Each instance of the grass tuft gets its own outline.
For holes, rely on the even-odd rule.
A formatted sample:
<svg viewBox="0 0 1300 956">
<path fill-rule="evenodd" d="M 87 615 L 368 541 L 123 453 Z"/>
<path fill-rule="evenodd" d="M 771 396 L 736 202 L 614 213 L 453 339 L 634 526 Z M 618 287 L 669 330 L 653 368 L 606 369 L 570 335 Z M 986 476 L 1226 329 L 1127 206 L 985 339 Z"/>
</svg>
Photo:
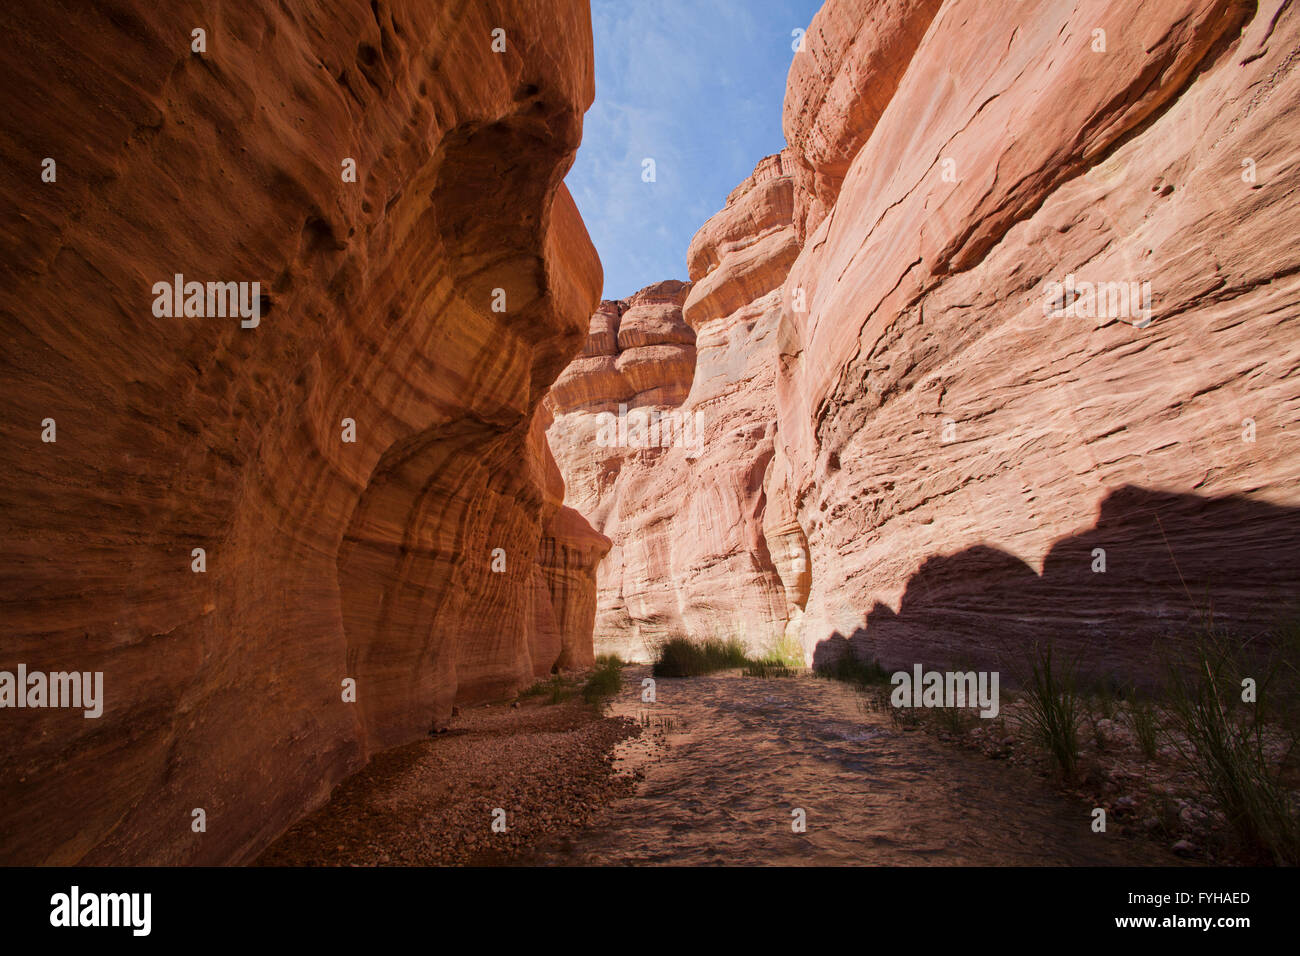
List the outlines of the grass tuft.
<svg viewBox="0 0 1300 956">
<path fill-rule="evenodd" d="M 596 669 L 590 674 L 581 691 L 583 699 L 588 703 L 596 703 L 617 693 L 622 685 L 622 669 L 625 663 L 616 655 L 601 655 L 596 658 Z"/>
<path fill-rule="evenodd" d="M 545 681 L 539 681 L 519 692 L 518 697 L 523 698 L 545 696 L 548 704 L 558 704 L 572 697 L 574 692 L 571 679 L 559 674 L 555 674 Z"/>
<path fill-rule="evenodd" d="M 1183 657 L 1169 665 L 1169 710 L 1177 732 L 1170 740 L 1218 804 L 1228 822 L 1247 849 L 1278 864 L 1300 864 L 1300 821 L 1290 793 L 1281 778 L 1286 761 L 1270 761 L 1266 746 L 1265 721 L 1273 702 L 1269 692 L 1281 667 L 1291 668 L 1288 660 L 1252 664 L 1245 658 L 1243 645 L 1207 622 Z M 1254 679 L 1256 700 L 1243 703 L 1243 679 Z"/>
<path fill-rule="evenodd" d="M 1075 690 L 1075 677 L 1073 667 L 1055 668 L 1052 659 L 1052 646 L 1049 642 L 1042 645 L 1035 645 L 1031 659 L 1029 680 L 1025 684 L 1026 713 L 1023 719 L 1031 734 L 1053 759 L 1067 780 L 1072 779 L 1078 766 L 1080 713 L 1079 700 Z"/>
<path fill-rule="evenodd" d="M 659 646 L 651 672 L 657 677 L 684 677 L 697 676 L 717 671 L 744 667 L 749 663 L 743 643 L 735 638 L 693 639 L 680 636 L 668 639 Z"/>
<path fill-rule="evenodd" d="M 744 670 L 744 676 L 766 679 L 785 678 L 796 676 L 797 671 L 778 660 L 764 659 L 749 661 Z"/>
<path fill-rule="evenodd" d="M 867 661 L 846 653 L 831 663 L 820 666 L 813 672 L 818 676 L 864 686 L 889 684 L 891 674 L 883 668 L 878 659 Z"/>
</svg>

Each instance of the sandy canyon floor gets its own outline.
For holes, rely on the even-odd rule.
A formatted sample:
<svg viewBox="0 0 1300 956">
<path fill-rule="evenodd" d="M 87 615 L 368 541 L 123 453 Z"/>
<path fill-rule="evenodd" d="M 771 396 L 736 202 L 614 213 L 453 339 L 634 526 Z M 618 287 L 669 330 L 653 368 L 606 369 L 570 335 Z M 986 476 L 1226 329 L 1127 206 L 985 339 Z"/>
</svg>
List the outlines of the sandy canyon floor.
<svg viewBox="0 0 1300 956">
<path fill-rule="evenodd" d="M 708 865 L 1153 865 L 1185 862 L 1152 842 L 1116 833 L 1092 833 L 1090 807 L 1059 792 L 1029 770 L 963 750 L 920 731 L 899 729 L 848 686 L 808 676 L 765 681 L 731 673 L 657 682 L 655 702 L 640 699 L 648 666 L 625 668 L 622 691 L 599 712 L 575 698 L 552 705 L 544 694 L 463 710 L 447 732 L 384 754 L 338 788 L 327 805 L 293 826 L 260 857 L 264 865 L 594 865 L 661 864 Z M 794 832 L 799 817 L 806 821 L 806 832 Z"/>
</svg>

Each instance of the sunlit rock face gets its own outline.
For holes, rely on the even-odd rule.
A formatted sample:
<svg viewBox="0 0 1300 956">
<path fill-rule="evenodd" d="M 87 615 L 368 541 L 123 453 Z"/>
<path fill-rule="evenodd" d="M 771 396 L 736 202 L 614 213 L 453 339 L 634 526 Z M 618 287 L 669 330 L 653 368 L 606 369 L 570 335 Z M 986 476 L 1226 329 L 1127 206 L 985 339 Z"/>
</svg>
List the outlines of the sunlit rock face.
<svg viewBox="0 0 1300 956">
<path fill-rule="evenodd" d="M 789 147 L 786 156 L 794 182 L 795 211 L 793 216 L 796 235 L 801 244 L 817 228 L 834 205 L 852 160 L 866 142 L 895 93 L 942 0 L 829 0 L 812 20 L 803 39 L 803 49 L 793 58 L 787 81 L 783 125 Z"/>
<path fill-rule="evenodd" d="M 1215 622 L 1248 635 L 1295 611 L 1300 555 L 1297 363 L 1300 359 L 1300 205 L 1297 201 L 1300 15 L 1284 3 L 1220 0 L 999 4 L 950 0 L 943 3 L 828 3 L 813 22 L 790 75 L 784 118 L 797 176 L 796 217 L 807 233 L 783 289 L 776 396 L 785 500 L 808 540 L 812 579 L 801 634 L 810 653 L 838 653 L 850 637 L 857 652 L 893 663 L 1015 660 L 1031 640 L 1053 639 L 1097 671 L 1129 678 L 1155 668 L 1154 640 L 1190 631 L 1200 612 L 1212 610 Z"/>
<path fill-rule="evenodd" d="M 580 348 L 602 284 L 599 262 L 562 180 L 580 140 L 582 114 L 594 97 L 588 5 L 577 2 L 187 4 L 126 2 L 102 9 L 6 8 L 4 53 L 5 179 L 0 294 L 4 366 L 0 670 L 103 672 L 103 717 L 86 720 L 78 709 L 4 710 L 0 717 L 0 861 L 7 863 L 220 863 L 246 860 L 377 750 L 413 739 L 446 722 L 454 703 L 508 693 L 554 667 L 590 661 L 595 566 L 609 544 L 563 502 L 563 486 L 544 441 L 546 389 Z M 198 282 L 259 282 L 257 327 L 233 317 L 158 314 L 153 288 L 179 274 Z M 41 182 L 43 158 L 57 161 L 56 181 Z M 194 28 L 206 29 L 205 51 L 191 50 Z M 42 442 L 45 419 L 56 422 L 56 442 Z M 206 831 L 194 830 L 194 809 L 205 811 Z"/>
<path fill-rule="evenodd" d="M 796 636 L 810 661 L 851 651 L 896 666 L 982 663 L 1016 672 L 1033 641 L 1052 641 L 1098 676 L 1144 681 L 1160 671 L 1161 638 L 1187 636 L 1211 613 L 1215 624 L 1247 637 L 1300 612 L 1300 472 L 1297 468 L 1300 263 L 1298 13 L 1285 3 L 1223 0 L 998 4 L 964 0 L 830 0 L 811 23 L 789 73 L 784 119 L 788 148 L 763 162 L 692 242 L 683 318 L 697 333 L 694 376 L 680 408 L 705 416 L 702 451 L 593 449 L 594 416 L 632 393 L 593 372 L 614 362 L 619 308 L 607 302 L 593 319 L 586 355 L 561 378 L 590 398 L 559 410 L 548 436 L 569 483 L 569 502 L 614 542 L 598 573 L 597 644 L 634 650 L 665 633 L 741 634 L 753 645 Z M 681 383 L 681 353 L 659 375 Z"/>
<path fill-rule="evenodd" d="M 737 636 L 759 650 L 782 637 L 791 611 L 784 574 L 797 592 L 797 556 L 778 519 L 773 525 L 775 552 L 765 531 L 765 484 L 774 454 L 774 334 L 779 314 L 779 286 L 797 252 L 791 223 L 792 184 L 779 156 L 771 156 L 729 198 L 726 208 L 700 229 L 687 254 L 692 283 L 659 283 L 621 303 L 605 302 L 593 317 L 586 352 L 567 369 L 548 398 L 557 416 L 547 435 L 566 479 L 568 504 L 582 512 L 613 544 L 600 569 L 595 648 L 644 659 L 657 641 L 672 635 Z M 650 410 L 682 428 L 658 442 L 601 442 L 601 425 L 618 416 L 621 402 L 630 418 Z"/>
<path fill-rule="evenodd" d="M 586 516 L 598 530 L 604 526 L 612 497 L 609 493 L 630 453 L 638 450 L 627 441 L 625 416 L 624 440 L 605 441 L 599 426 L 609 416 L 618 417 L 620 406 L 639 415 L 676 409 L 689 392 L 695 364 L 695 332 L 684 321 L 681 308 L 690 284 L 670 279 L 641 290 L 626 301 L 602 301 L 590 319 L 589 332 L 582 353 L 570 363 L 552 387 L 546 404 L 555 417 L 546 434 L 565 481 L 566 503 Z M 649 435 L 635 444 L 649 445 Z"/>
</svg>

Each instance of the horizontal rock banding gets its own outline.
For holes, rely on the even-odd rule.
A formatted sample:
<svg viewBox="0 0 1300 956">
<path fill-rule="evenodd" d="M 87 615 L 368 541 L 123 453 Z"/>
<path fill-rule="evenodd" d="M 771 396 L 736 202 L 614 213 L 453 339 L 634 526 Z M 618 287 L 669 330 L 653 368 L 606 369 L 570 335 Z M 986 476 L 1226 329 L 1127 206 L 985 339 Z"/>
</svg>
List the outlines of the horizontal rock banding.
<svg viewBox="0 0 1300 956">
<path fill-rule="evenodd" d="M 1033 639 L 1055 638 L 1097 670 L 1146 677 L 1158 666 L 1152 641 L 1193 631 L 1210 606 L 1220 624 L 1247 634 L 1269 625 L 1278 601 L 1298 592 L 1289 507 L 1300 504 L 1295 468 L 1286 466 L 1297 410 L 1287 382 L 1300 342 L 1286 304 L 1298 301 L 1291 252 L 1265 247 L 1260 237 L 1300 234 L 1300 217 L 1275 205 L 1296 190 L 1294 171 L 1277 150 L 1298 137 L 1277 72 L 1298 25 L 1268 8 L 1210 1 L 1142 6 L 1097 1 L 1072 9 L 944 2 L 910 60 L 890 103 L 849 165 L 829 216 L 809 235 L 785 285 L 777 408 L 790 468 L 789 491 L 810 544 L 813 577 L 803 635 L 808 649 L 851 636 L 860 652 L 896 662 L 947 655 L 989 661 L 1015 659 Z M 1046 317 L 1046 288 L 1075 276 L 1102 283 L 1150 283 L 1155 302 L 1149 327 L 1132 316 Z M 955 593 L 941 599 L 935 562 L 962 567 L 963 586 L 982 593 L 979 610 Z M 1247 157 L 1270 168 L 1258 190 L 1242 179 Z M 1213 516 L 1253 507 L 1263 516 L 1235 524 Z M 947 618 L 916 613 L 917 594 Z M 1093 547 L 1105 550 L 1108 568 L 1094 573 Z M 1211 558 L 1217 552 L 1243 569 L 1234 574 Z M 1260 429 L 1254 441 L 1242 440 L 1246 418 Z M 1265 76 L 1271 95 L 1247 92 Z M 806 298 L 805 312 L 792 308 L 796 289 Z M 984 561 L 979 548 L 1007 556 Z"/>
<path fill-rule="evenodd" d="M 893 664 L 1015 664 L 1031 642 L 1052 639 L 1096 673 L 1143 681 L 1158 673 L 1161 641 L 1196 632 L 1206 616 L 1246 637 L 1298 612 L 1300 475 L 1296 472 L 1299 236 L 1295 51 L 1300 17 L 1287 3 L 1195 0 L 1172 3 L 989 4 L 968 0 L 829 0 L 812 21 L 790 69 L 783 121 L 788 148 L 765 160 L 691 242 L 685 320 L 698 331 L 695 377 L 685 404 L 728 426 L 712 432 L 700 460 L 665 454 L 588 468 L 554 427 L 548 437 L 583 509 L 615 542 L 601 569 L 597 634 L 685 632 L 799 636 L 808 660 L 826 660 L 848 649 Z"/>
<path fill-rule="evenodd" d="M 579 358 L 565 371 L 548 401 L 558 413 L 547 435 L 565 477 L 569 502 L 613 542 L 598 572 L 599 587 L 595 644 L 636 660 L 649 656 L 655 642 L 678 633 L 737 636 L 759 649 L 781 640 L 800 592 L 792 547 L 787 539 L 771 554 L 765 531 L 765 481 L 773 456 L 774 331 L 779 317 L 779 287 L 797 250 L 792 236 L 792 182 L 778 154 L 765 159 L 694 238 L 688 254 L 691 283 L 661 283 L 633 295 L 629 306 L 605 302 L 593 318 L 587 354 L 606 349 L 612 333 L 621 344 L 644 339 L 644 303 L 672 291 L 673 313 L 656 323 L 659 338 L 690 335 L 693 345 L 666 356 L 654 349 L 637 349 L 645 383 L 629 395 L 626 383 L 613 388 L 592 359 Z M 595 440 L 602 417 L 625 409 L 659 411 L 700 425 L 698 441 L 666 447 L 603 447 Z M 621 310 L 622 323 L 613 334 L 606 323 Z M 638 318 L 636 334 L 628 334 L 629 318 Z"/>
<path fill-rule="evenodd" d="M 4 45 L 7 186 L 0 305 L 4 323 L 3 639 L 4 654 L 37 668 L 103 671 L 105 706 L 100 720 L 7 711 L 0 723 L 0 859 L 7 863 L 222 863 L 246 860 L 376 751 L 444 724 L 454 702 L 508 692 L 560 663 L 590 660 L 591 570 L 608 544 L 568 510 L 535 417 L 548 385 L 579 349 L 602 282 L 599 261 L 561 180 L 577 147 L 594 84 L 586 3 L 344 3 L 222 9 L 209 2 L 178 11 L 132 2 L 70 13 L 21 4 L 1 14 L 7 34 L 29 41 Z M 188 280 L 260 282 L 260 323 L 241 329 L 239 319 L 154 315 L 152 285 L 179 273 Z M 44 156 L 58 160 L 56 182 L 39 181 Z M 39 440 L 44 418 L 57 421 L 57 442 Z M 191 50 L 192 28 L 206 28 L 206 51 Z M 205 571 L 191 571 L 193 548 L 205 549 Z M 191 829 L 193 809 L 205 810 L 206 832 Z"/>
</svg>

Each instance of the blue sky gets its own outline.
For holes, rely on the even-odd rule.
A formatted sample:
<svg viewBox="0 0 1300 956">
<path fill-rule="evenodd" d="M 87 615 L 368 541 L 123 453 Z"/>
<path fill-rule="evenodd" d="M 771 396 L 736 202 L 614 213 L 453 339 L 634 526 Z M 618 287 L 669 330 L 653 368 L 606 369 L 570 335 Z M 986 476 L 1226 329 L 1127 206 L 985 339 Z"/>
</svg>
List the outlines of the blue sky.
<svg viewBox="0 0 1300 956">
<path fill-rule="evenodd" d="M 781 119 L 785 83 L 793 52 L 792 30 L 806 28 L 822 0 L 592 0 L 596 98 L 585 118 L 583 144 L 566 179 L 605 267 L 604 298 L 625 298 L 646 285 L 668 278 L 687 279 L 685 253 L 695 231 L 724 204 L 727 194 L 749 174 L 759 159 L 784 147 Z M 642 161 L 654 158 L 656 182 L 642 182 Z"/>
</svg>

